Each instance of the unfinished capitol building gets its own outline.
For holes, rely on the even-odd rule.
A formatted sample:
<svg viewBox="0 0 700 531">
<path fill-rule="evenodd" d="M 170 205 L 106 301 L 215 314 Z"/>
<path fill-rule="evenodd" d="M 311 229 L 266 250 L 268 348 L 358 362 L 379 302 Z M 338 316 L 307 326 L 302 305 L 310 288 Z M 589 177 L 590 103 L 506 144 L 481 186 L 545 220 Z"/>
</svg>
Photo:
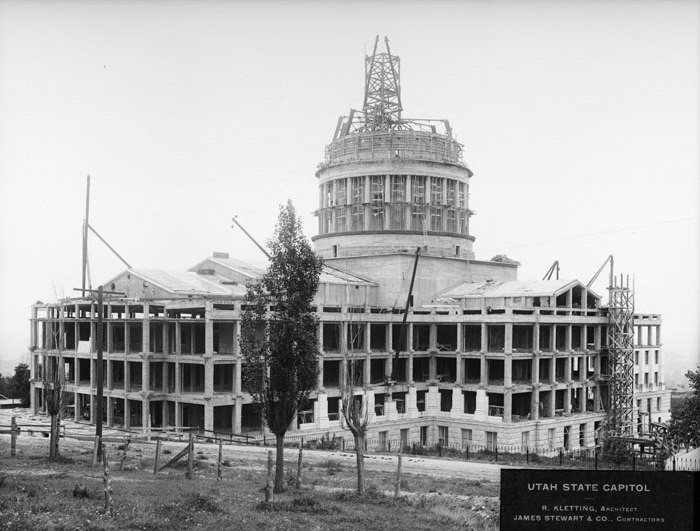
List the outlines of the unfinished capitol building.
<svg viewBox="0 0 700 531">
<path fill-rule="evenodd" d="M 402 116 L 399 58 L 391 54 L 387 40 L 386 51 L 366 57 L 364 107 L 340 118 L 318 170 L 318 234 L 311 239 L 325 264 L 315 302 L 320 350 L 318 388 L 299 412 L 290 432 L 312 436 L 341 432 L 339 382 L 349 359 L 362 377 L 356 391 L 374 414 L 368 436 L 407 443 L 573 449 L 595 446 L 601 428 L 641 442 L 670 417 L 670 392 L 665 390 L 659 315 L 634 314 L 634 293 L 626 280 L 610 273 L 609 302 L 580 280 L 560 280 L 551 268 L 544 280 L 517 280 L 518 264 L 501 254 L 489 260 L 475 259 L 470 224 L 469 185 L 472 174 L 447 120 L 414 120 Z M 215 253 L 182 272 L 129 268 L 104 283 L 105 297 L 102 319 L 103 424 L 141 431 L 190 428 L 231 434 L 261 433 L 258 410 L 241 382 L 240 321 L 246 283 L 263 272 L 224 253 Z M 32 409 L 44 411 L 44 376 L 52 366 L 63 367 L 70 414 L 77 420 L 97 422 L 97 302 L 88 296 L 31 307 Z"/>
</svg>

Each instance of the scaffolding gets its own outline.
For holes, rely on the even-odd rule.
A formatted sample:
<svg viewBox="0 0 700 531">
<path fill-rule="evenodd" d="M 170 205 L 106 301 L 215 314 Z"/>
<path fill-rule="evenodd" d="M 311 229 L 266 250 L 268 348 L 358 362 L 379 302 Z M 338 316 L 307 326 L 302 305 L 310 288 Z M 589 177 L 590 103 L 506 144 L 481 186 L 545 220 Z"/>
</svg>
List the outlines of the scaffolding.
<svg viewBox="0 0 700 531">
<path fill-rule="evenodd" d="M 608 340 L 610 377 L 610 435 L 617 437 L 633 437 L 634 388 L 634 330 L 633 326 L 634 312 L 634 291 L 629 284 L 629 277 L 624 278 L 621 274 L 619 280 L 611 275 L 611 280 L 609 288 L 609 311 Z"/>
</svg>

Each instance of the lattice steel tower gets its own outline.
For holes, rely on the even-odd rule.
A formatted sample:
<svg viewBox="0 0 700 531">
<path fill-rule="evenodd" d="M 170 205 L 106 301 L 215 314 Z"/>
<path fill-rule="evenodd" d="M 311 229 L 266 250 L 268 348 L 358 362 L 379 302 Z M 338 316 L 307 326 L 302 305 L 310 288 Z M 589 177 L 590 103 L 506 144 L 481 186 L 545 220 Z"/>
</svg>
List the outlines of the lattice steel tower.
<svg viewBox="0 0 700 531">
<path fill-rule="evenodd" d="M 608 336 L 610 378 L 610 432 L 612 436 L 621 437 L 631 437 L 633 433 L 634 389 L 634 329 L 633 325 L 634 313 L 634 291 L 629 286 L 629 276 L 625 280 L 621 274 L 619 280 L 611 275 L 609 290 L 609 313 Z"/>
</svg>

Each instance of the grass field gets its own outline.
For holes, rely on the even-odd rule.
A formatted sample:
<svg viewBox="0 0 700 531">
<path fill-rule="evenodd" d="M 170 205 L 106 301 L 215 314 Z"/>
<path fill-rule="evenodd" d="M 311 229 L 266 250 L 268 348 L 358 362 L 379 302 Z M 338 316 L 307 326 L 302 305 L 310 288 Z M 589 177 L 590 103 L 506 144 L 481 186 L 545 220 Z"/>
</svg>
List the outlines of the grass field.
<svg viewBox="0 0 700 531">
<path fill-rule="evenodd" d="M 154 530 L 185 529 L 284 530 L 399 530 L 498 529 L 498 484 L 487 480 L 447 479 L 424 474 L 404 474 L 400 499 L 393 498 L 395 473 L 376 471 L 368 472 L 366 497 L 358 498 L 354 493 L 356 477 L 354 467 L 333 459 L 311 461 L 304 467 L 302 488 L 293 488 L 297 454 L 292 450 L 286 452 L 289 488 L 271 504 L 264 504 L 265 464 L 263 458 L 252 456 L 229 457 L 224 462 L 222 481 L 216 481 L 215 449 L 196 451 L 194 479 L 185 478 L 185 460 L 153 476 L 153 459 L 149 452 L 136 449 L 130 451 L 123 470 L 119 470 L 116 448 L 110 449 L 114 506 L 112 515 L 105 515 L 101 467 L 92 468 L 89 445 L 65 445 L 58 462 L 48 463 L 43 446 L 24 447 L 17 457 L 10 458 L 7 444 L 0 448 L 0 530 L 46 530 L 131 529 Z M 87 497 L 73 497 L 75 485 L 87 487 Z M 161 463 L 173 456 L 167 449 Z"/>
</svg>

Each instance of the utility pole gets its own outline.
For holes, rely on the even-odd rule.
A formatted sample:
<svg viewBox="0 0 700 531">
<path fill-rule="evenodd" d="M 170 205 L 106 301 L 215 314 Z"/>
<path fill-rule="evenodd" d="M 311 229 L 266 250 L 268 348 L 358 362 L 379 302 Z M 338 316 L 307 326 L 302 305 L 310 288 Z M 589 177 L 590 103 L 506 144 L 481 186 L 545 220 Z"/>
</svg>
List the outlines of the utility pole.
<svg viewBox="0 0 700 531">
<path fill-rule="evenodd" d="M 101 459 L 102 449 L 103 407 L 103 397 L 104 393 L 103 378 L 103 337 L 104 315 L 104 294 L 117 295 L 125 296 L 125 292 L 108 291 L 104 291 L 103 286 L 99 285 L 97 290 L 73 288 L 78 291 L 97 293 L 97 322 L 96 341 L 97 345 L 96 362 L 96 369 L 95 374 L 97 381 L 96 391 L 97 395 L 97 407 L 95 423 L 96 428 L 95 433 L 97 441 L 97 457 Z"/>
<path fill-rule="evenodd" d="M 98 313 L 97 328 L 97 366 L 96 370 L 97 386 L 97 414 L 96 423 L 97 455 L 101 460 L 102 454 L 102 439 L 103 405 L 103 286 L 99 285 L 97 292 L 97 309 Z"/>
<path fill-rule="evenodd" d="M 87 176 L 86 199 L 86 205 L 85 216 L 83 224 L 82 258 L 82 295 L 85 296 L 86 286 L 87 257 L 88 249 L 88 236 L 89 214 L 90 181 L 90 175 Z"/>
</svg>

